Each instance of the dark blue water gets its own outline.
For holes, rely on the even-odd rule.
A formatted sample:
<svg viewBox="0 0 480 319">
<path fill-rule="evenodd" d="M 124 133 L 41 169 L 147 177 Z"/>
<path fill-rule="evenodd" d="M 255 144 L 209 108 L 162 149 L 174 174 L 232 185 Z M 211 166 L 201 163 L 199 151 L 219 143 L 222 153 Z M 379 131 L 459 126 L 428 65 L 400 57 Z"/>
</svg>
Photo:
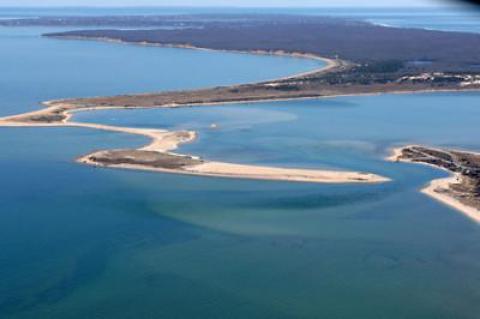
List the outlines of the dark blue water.
<svg viewBox="0 0 480 319">
<path fill-rule="evenodd" d="M 90 168 L 73 163 L 74 158 L 98 148 L 136 147 L 147 141 L 136 136 L 80 129 L 54 128 L 0 128 L 0 318 L 355 318 L 380 318 L 477 319 L 480 312 L 480 233 L 478 224 L 417 192 L 425 183 L 446 173 L 422 166 L 390 163 L 381 160 L 391 145 L 414 142 L 478 149 L 479 94 L 441 94 L 375 96 L 170 110 L 106 111 L 76 114 L 78 120 L 143 127 L 190 128 L 200 131 L 200 139 L 180 150 L 214 159 L 286 166 L 322 167 L 373 171 L 390 177 L 395 181 L 379 185 L 324 185 L 221 179 Z M 36 102 L 54 98 L 208 86 L 218 83 L 235 83 L 294 73 L 317 65 L 307 61 L 268 57 L 255 57 L 97 43 L 52 40 L 38 37 L 41 29 L 0 29 L 2 44 L 0 68 L 9 74 L 0 81 L 0 104 L 4 115 L 35 108 Z M 208 128 L 213 122 L 219 127 L 215 130 Z"/>
</svg>

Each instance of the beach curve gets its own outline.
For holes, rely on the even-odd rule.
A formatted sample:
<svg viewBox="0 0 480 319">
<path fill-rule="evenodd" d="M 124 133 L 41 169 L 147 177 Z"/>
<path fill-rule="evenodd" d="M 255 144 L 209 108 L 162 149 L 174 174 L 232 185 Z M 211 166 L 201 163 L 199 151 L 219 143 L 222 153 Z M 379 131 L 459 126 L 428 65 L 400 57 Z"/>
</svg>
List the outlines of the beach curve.
<svg viewBox="0 0 480 319">
<path fill-rule="evenodd" d="M 478 186 L 480 181 L 478 173 L 478 159 L 480 159 L 480 154 L 476 152 L 451 150 L 415 145 L 407 145 L 402 147 L 398 147 L 391 149 L 391 154 L 385 160 L 393 162 L 402 162 L 419 164 L 446 171 L 449 175 L 449 177 L 432 180 L 420 190 L 420 192 L 457 211 L 476 223 L 480 225 L 480 199 Z M 465 162 L 470 163 L 468 167 L 464 165 Z M 444 155 L 449 154 L 453 160 Z M 467 160 L 463 159 L 462 156 L 466 156 Z"/>
<path fill-rule="evenodd" d="M 42 109 L 11 116 L 0 118 L 0 126 L 7 127 L 77 127 L 123 133 L 141 135 L 149 138 L 151 142 L 137 149 L 125 150 L 108 150 L 91 153 L 76 159 L 77 162 L 89 165 L 103 167 L 153 171 L 169 173 L 215 177 L 316 183 L 382 183 L 391 180 L 385 177 L 370 173 L 328 170 L 285 168 L 207 161 L 195 156 L 179 154 L 173 152 L 180 144 L 192 142 L 198 134 L 192 131 L 173 131 L 154 129 L 123 127 L 72 121 L 73 113 L 83 111 L 106 109 L 127 109 L 140 107 L 110 106 L 80 106 L 70 103 L 66 100 L 55 100 L 41 103 L 46 107 Z M 302 58 L 320 59 L 327 62 L 324 67 L 308 72 L 303 72 L 297 75 L 281 78 L 284 79 L 292 79 L 319 72 L 325 72 L 338 67 L 338 61 L 307 55 L 301 55 Z M 255 54 L 265 54 L 288 55 L 299 57 L 300 53 L 270 52 L 260 52 L 249 52 Z M 174 105 L 167 104 L 158 107 L 168 108 L 193 105 Z"/>
</svg>

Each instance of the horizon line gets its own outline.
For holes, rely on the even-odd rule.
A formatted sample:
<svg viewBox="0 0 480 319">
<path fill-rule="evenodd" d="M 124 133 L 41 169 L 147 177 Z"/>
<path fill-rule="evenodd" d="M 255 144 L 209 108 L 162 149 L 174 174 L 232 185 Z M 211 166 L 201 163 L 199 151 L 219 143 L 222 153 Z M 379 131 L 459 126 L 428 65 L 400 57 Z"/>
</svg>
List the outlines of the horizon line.
<svg viewBox="0 0 480 319">
<path fill-rule="evenodd" d="M 427 4 L 415 5 L 363 5 L 357 6 L 353 5 L 321 5 L 315 6 L 309 5 L 301 6 L 290 6 L 286 5 L 274 6 L 262 5 L 258 6 L 226 5 L 177 5 L 173 6 L 163 5 L 123 5 L 119 6 L 113 5 L 71 5 L 67 4 L 63 5 L 23 5 L 19 6 L 11 5 L 0 5 L 0 8 L 22 9 L 23 8 L 27 9 L 60 8 L 116 8 L 114 9 L 121 8 L 233 8 L 231 9 L 240 8 L 249 8 L 256 9 L 263 8 L 267 9 L 286 8 L 296 9 L 313 8 L 343 9 L 347 8 L 370 9 L 376 9 L 374 8 L 383 9 L 408 8 L 437 8 L 468 7 L 464 4 L 445 4 L 431 5 Z"/>
</svg>

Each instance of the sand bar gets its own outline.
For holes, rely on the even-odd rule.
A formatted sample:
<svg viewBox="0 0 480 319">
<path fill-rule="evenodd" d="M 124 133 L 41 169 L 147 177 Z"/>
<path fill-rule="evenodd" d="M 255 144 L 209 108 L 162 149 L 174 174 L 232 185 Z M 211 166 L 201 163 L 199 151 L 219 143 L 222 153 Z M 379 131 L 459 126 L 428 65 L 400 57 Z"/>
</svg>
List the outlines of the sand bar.
<svg viewBox="0 0 480 319">
<path fill-rule="evenodd" d="M 182 131 L 172 132 L 167 130 L 157 129 L 122 127 L 92 123 L 77 122 L 71 121 L 72 113 L 80 111 L 119 108 L 130 108 L 123 106 L 80 105 L 63 100 L 43 102 L 46 108 L 22 114 L 4 117 L 0 119 L 0 126 L 15 127 L 78 127 L 145 136 L 150 139 L 149 143 L 137 149 L 129 150 L 117 150 L 97 152 L 80 157 L 77 161 L 84 164 L 103 167 L 121 168 L 217 177 L 236 178 L 321 183 L 375 183 L 388 182 L 388 178 L 368 173 L 307 169 L 281 168 L 206 161 L 197 157 L 172 153 L 180 144 L 191 142 L 196 138 L 196 132 L 190 131 Z M 298 57 L 322 59 L 327 62 L 324 71 L 330 70 L 339 66 L 337 61 L 308 55 L 290 54 Z M 268 53 L 271 54 L 288 54 L 281 52 Z M 307 72 L 296 76 L 306 76 Z M 314 70 L 314 74 L 323 70 Z M 255 52 L 259 54 L 267 54 L 264 52 Z M 165 105 L 162 107 L 171 107 L 171 105 Z"/>
<path fill-rule="evenodd" d="M 186 167 L 185 170 L 189 172 L 196 173 L 200 175 L 232 177 L 239 177 L 253 179 L 278 180 L 304 182 L 327 183 L 379 183 L 388 181 L 390 179 L 373 174 L 357 172 L 330 171 L 326 170 L 305 169 L 283 168 L 236 164 L 220 162 L 207 162 L 199 165 Z"/>
</svg>

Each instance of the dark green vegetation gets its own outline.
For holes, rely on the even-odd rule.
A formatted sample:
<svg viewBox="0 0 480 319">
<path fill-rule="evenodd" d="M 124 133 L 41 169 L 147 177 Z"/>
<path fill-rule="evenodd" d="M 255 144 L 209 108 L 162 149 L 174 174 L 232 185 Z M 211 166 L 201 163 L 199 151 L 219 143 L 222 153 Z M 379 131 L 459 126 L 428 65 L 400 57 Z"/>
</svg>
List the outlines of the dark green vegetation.
<svg viewBox="0 0 480 319">
<path fill-rule="evenodd" d="M 225 16 L 202 16 L 176 17 L 157 17 L 157 23 L 163 19 L 165 25 L 170 24 L 173 29 L 127 30 L 84 30 L 49 34 L 53 36 L 67 36 L 116 39 L 127 42 L 140 43 L 144 42 L 174 45 L 188 45 L 214 49 L 250 51 L 254 50 L 298 52 L 309 53 L 334 59 L 338 58 L 362 64 L 367 72 L 393 72 L 403 69 L 403 63 L 419 61 L 431 61 L 431 64 L 415 67 L 426 71 L 469 70 L 480 63 L 480 35 L 413 29 L 403 29 L 379 26 L 351 20 L 316 17 L 292 16 L 247 16 L 227 15 Z M 116 23 L 132 24 L 132 17 L 126 17 L 122 23 L 122 17 L 116 17 Z M 155 18 L 152 17 L 139 17 L 134 21 L 147 23 Z M 64 23 L 73 18 L 64 18 Z M 183 28 L 177 29 L 181 21 Z M 89 23 L 87 18 L 84 23 Z"/>
<path fill-rule="evenodd" d="M 99 165 L 141 165 L 155 168 L 172 169 L 178 169 L 183 167 L 201 164 L 203 161 L 187 156 L 174 155 L 161 152 L 138 150 L 111 150 L 107 151 L 101 151 L 88 156 L 88 160 Z"/>
<path fill-rule="evenodd" d="M 157 27 L 161 22 L 171 28 L 140 30 L 85 30 L 46 34 L 53 37 L 78 38 L 113 40 L 132 43 L 209 48 L 218 50 L 296 53 L 322 56 L 336 61 L 338 66 L 328 71 L 265 83 L 197 91 L 122 97 L 82 100 L 81 105 L 155 106 L 231 102 L 285 98 L 315 97 L 342 94 L 353 94 L 404 91 L 477 89 L 480 79 L 480 35 L 475 34 L 383 27 L 353 20 L 316 17 L 277 15 L 267 16 L 263 15 L 253 16 L 226 15 L 222 16 L 187 16 L 134 18 L 130 17 L 111 17 L 117 24 L 150 24 Z M 77 25 L 81 18 L 65 18 L 61 23 Z M 44 24 L 56 23 L 54 19 L 43 19 Z M 85 17 L 82 23 L 95 23 Z"/>
</svg>

